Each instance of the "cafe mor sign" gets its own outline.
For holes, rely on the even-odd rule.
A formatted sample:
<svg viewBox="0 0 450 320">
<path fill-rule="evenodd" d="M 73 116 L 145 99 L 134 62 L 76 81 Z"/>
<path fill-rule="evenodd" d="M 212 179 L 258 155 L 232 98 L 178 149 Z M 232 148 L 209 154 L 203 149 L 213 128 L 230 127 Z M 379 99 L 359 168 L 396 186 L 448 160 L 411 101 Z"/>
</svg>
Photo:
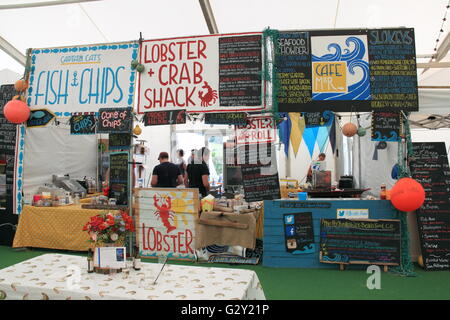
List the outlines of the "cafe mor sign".
<svg viewBox="0 0 450 320">
<path fill-rule="evenodd" d="M 261 73 L 262 69 L 262 33 L 243 33 L 241 34 L 227 34 L 143 41 L 140 50 L 140 61 L 145 67 L 145 71 L 139 74 L 138 107 L 138 114 L 153 111 L 163 111 L 184 109 L 188 112 L 252 111 L 263 110 Z"/>
<path fill-rule="evenodd" d="M 125 42 L 123 43 L 116 43 L 40 49 L 32 49 L 31 54 L 31 67 L 27 103 L 31 106 L 45 107 L 51 110 L 58 116 L 71 116 L 71 112 L 95 112 L 102 107 L 132 107 L 135 82 L 136 71 L 131 69 L 131 60 L 137 59 L 139 46 L 137 42 Z"/>
<path fill-rule="evenodd" d="M 135 199 L 137 216 L 137 236 L 142 257 L 152 258 L 161 255 L 166 255 L 172 259 L 189 260 L 195 260 L 195 239 L 196 235 L 195 228 L 196 218 L 199 211 L 198 189 L 180 189 L 158 188 L 153 188 L 149 189 L 136 189 Z"/>
</svg>

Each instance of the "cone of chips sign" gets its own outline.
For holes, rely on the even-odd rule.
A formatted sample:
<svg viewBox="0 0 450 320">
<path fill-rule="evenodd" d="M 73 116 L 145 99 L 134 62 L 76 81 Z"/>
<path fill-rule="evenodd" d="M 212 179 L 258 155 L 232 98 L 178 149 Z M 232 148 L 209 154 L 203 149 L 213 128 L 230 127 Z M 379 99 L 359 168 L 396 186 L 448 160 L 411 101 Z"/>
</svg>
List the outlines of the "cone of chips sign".
<svg viewBox="0 0 450 320">
<path fill-rule="evenodd" d="M 411 178 L 400 178 L 396 183 L 391 190 L 391 202 L 393 206 L 397 209 L 401 211 L 408 212 L 413 211 L 419 209 L 422 205 L 425 199 L 425 193 L 424 189 L 420 183 L 415 180 Z"/>
</svg>

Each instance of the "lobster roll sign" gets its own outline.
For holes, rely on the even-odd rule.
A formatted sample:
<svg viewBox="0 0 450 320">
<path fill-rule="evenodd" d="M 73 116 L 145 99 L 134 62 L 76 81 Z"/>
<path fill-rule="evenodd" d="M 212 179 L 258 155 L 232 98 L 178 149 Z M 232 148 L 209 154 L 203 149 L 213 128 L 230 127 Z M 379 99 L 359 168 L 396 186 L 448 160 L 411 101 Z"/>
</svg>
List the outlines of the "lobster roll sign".
<svg viewBox="0 0 450 320">
<path fill-rule="evenodd" d="M 262 33 L 242 33 L 240 34 L 226 34 L 143 41 L 140 48 L 140 63 L 144 65 L 145 70 L 139 74 L 138 109 L 139 114 L 152 111 L 184 110 L 195 113 L 241 111 L 260 111 L 264 109 L 263 96 L 263 82 L 261 78 L 262 64 Z"/>
<path fill-rule="evenodd" d="M 199 202 L 198 189 L 170 188 L 152 188 L 150 189 L 135 189 L 135 206 L 137 231 L 136 232 L 140 251 L 142 258 L 151 258 L 166 254 L 170 259 L 189 260 L 195 260 L 195 241 L 196 237 L 195 226 L 200 206 Z"/>
</svg>

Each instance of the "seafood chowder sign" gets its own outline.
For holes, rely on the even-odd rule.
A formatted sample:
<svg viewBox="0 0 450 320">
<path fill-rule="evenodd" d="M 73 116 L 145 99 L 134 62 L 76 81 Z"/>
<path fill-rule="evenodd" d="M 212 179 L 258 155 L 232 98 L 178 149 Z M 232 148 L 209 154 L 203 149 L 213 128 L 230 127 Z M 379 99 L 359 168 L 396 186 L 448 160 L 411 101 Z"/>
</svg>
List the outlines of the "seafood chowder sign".
<svg viewBox="0 0 450 320">
<path fill-rule="evenodd" d="M 95 112 L 102 107 L 132 107 L 136 73 L 131 67 L 130 61 L 137 59 L 139 46 L 137 42 L 116 43 L 40 49 L 32 49 L 31 56 L 30 85 L 28 90 L 27 101 L 30 106 L 44 107 L 52 111 L 58 116 L 71 116 L 71 112 Z"/>
<path fill-rule="evenodd" d="M 140 61 L 145 67 L 145 71 L 139 74 L 138 105 L 138 113 L 142 114 L 151 111 L 164 111 L 184 109 L 188 112 L 255 111 L 263 110 L 261 70 L 262 70 L 262 33 L 243 33 L 241 34 L 226 34 L 143 41 L 140 50 Z"/>
<path fill-rule="evenodd" d="M 135 209 L 137 213 L 137 237 L 141 256 L 149 258 L 165 255 L 172 259 L 187 260 L 195 260 L 194 252 L 196 235 L 195 230 L 195 226 L 197 215 L 199 211 L 198 189 L 188 189 L 153 188 L 149 189 L 136 189 L 135 194 Z"/>
</svg>

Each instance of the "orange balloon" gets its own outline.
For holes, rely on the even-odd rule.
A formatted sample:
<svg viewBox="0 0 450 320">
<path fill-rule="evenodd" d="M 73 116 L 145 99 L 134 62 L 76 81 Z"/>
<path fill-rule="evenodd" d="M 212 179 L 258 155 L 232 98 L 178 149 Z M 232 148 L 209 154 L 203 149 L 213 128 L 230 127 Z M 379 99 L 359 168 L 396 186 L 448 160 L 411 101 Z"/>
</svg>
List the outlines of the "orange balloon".
<svg viewBox="0 0 450 320">
<path fill-rule="evenodd" d="M 20 80 L 16 81 L 14 85 L 15 89 L 19 92 L 25 91 L 28 87 L 28 85 L 27 81 L 23 80 Z"/>
<path fill-rule="evenodd" d="M 20 100 L 12 100 L 7 103 L 6 104 L 3 110 L 4 115 L 7 120 L 13 123 L 18 124 L 25 122 L 29 118 L 30 114 L 30 110 L 26 103 Z"/>
<path fill-rule="evenodd" d="M 351 123 L 346 123 L 342 128 L 342 132 L 345 136 L 350 137 L 354 136 L 357 133 L 358 129 L 356 125 L 350 122 Z"/>
<path fill-rule="evenodd" d="M 395 208 L 401 211 L 408 212 L 417 210 L 421 207 L 425 200 L 425 191 L 421 184 L 415 180 L 410 178 L 402 178 L 398 180 L 391 190 L 390 194 L 391 202 Z"/>
</svg>

